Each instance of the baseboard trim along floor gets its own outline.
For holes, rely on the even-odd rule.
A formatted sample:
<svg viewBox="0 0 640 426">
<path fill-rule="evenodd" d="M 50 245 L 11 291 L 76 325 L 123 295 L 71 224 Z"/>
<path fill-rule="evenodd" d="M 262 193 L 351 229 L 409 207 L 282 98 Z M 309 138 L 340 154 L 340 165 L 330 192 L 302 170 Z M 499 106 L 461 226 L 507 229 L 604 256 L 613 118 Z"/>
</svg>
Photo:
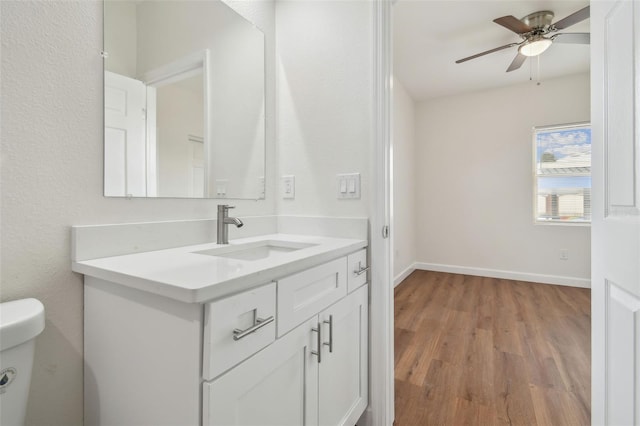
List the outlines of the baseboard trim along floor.
<svg viewBox="0 0 640 426">
<path fill-rule="evenodd" d="M 567 286 L 585 288 L 591 288 L 591 283 L 590 279 L 584 278 L 564 276 L 540 274 L 535 273 L 511 271 L 484 268 L 470 267 L 456 265 L 416 262 L 405 270 L 394 279 L 395 287 L 415 270 L 421 270 L 487 277 L 529 282 Z"/>
</svg>

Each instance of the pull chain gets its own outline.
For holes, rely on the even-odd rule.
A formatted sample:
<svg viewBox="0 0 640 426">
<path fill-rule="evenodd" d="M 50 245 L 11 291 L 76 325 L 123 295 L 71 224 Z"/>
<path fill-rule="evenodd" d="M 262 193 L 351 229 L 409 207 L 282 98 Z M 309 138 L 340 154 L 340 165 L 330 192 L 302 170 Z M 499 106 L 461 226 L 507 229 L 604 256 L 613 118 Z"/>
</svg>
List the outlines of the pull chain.
<svg viewBox="0 0 640 426">
<path fill-rule="evenodd" d="M 538 55 L 537 58 L 537 84 L 538 86 L 541 84 L 540 79 L 541 81 L 540 64 L 540 55 Z"/>
</svg>

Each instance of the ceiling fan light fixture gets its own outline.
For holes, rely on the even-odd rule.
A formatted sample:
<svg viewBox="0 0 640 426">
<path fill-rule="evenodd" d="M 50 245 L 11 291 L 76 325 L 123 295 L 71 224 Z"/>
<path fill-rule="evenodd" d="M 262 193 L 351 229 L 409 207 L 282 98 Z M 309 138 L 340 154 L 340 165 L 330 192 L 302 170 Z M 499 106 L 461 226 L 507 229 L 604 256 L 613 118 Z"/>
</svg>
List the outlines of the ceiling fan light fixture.
<svg viewBox="0 0 640 426">
<path fill-rule="evenodd" d="M 552 40 L 542 36 L 538 36 L 522 45 L 518 49 L 519 53 L 525 56 L 531 57 L 540 55 L 552 44 Z"/>
</svg>

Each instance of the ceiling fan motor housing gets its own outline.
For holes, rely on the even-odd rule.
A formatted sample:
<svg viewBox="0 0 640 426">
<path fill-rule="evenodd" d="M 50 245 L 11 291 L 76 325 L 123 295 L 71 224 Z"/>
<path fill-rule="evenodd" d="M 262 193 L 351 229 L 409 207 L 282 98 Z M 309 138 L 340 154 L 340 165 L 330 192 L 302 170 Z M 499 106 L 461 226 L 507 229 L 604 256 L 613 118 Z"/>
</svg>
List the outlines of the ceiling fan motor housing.
<svg viewBox="0 0 640 426">
<path fill-rule="evenodd" d="M 529 14 L 520 20 L 525 24 L 534 29 L 534 34 L 543 31 L 551 25 L 555 14 L 551 11 L 540 11 Z"/>
</svg>

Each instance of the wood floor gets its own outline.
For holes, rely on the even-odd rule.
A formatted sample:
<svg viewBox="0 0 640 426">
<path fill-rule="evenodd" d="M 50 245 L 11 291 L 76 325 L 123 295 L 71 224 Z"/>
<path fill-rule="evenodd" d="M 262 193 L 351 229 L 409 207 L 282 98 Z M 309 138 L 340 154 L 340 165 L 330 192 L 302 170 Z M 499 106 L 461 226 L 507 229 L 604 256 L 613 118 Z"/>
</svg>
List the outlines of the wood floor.
<svg viewBox="0 0 640 426">
<path fill-rule="evenodd" d="M 590 290 L 576 288 L 417 270 L 395 289 L 395 348 L 396 426 L 439 425 L 589 425 L 590 418 Z"/>
</svg>

